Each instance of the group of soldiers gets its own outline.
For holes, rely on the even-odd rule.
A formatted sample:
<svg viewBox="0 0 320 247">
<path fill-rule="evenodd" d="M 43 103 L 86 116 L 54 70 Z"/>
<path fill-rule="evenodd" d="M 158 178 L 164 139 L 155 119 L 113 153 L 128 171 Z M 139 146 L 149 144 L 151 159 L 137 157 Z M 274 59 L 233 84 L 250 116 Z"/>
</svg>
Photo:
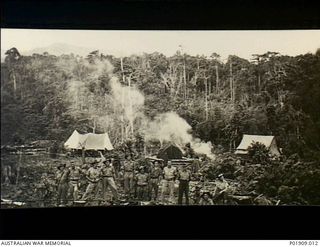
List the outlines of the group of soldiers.
<svg viewBox="0 0 320 247">
<path fill-rule="evenodd" d="M 131 157 L 127 157 L 121 164 L 112 159 L 107 159 L 100 153 L 101 159 L 94 159 L 88 164 L 81 165 L 74 161 L 60 164 L 57 168 L 55 175 L 55 180 L 57 201 L 57 205 L 64 206 L 71 203 L 84 202 L 91 202 L 98 201 L 103 203 L 117 205 L 121 200 L 128 201 L 153 202 L 160 205 L 189 204 L 189 182 L 194 179 L 194 171 L 189 165 L 173 166 L 170 160 L 165 164 L 157 160 L 149 161 L 147 166 L 141 165 Z M 218 178 L 215 194 L 217 198 L 224 195 L 228 187 L 228 184 L 221 174 Z M 204 191 L 196 203 L 202 205 L 213 205 L 214 203 L 209 192 Z M 83 193 L 79 193 L 83 186 Z M 110 189 L 112 195 L 107 191 Z"/>
</svg>

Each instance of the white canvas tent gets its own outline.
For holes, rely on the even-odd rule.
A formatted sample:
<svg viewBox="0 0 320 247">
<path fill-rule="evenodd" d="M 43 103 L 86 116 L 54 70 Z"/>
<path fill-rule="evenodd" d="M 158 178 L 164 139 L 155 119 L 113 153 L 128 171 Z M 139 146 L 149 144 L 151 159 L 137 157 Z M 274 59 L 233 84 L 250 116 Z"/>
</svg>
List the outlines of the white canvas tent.
<svg viewBox="0 0 320 247">
<path fill-rule="evenodd" d="M 254 142 L 258 142 L 264 144 L 269 150 L 272 155 L 280 156 L 280 152 L 277 146 L 276 141 L 274 136 L 253 135 L 248 135 L 244 134 L 241 142 L 237 148 L 235 152 L 235 154 L 247 154 L 248 152 L 248 147 Z"/>
<path fill-rule="evenodd" d="M 85 134 L 81 134 L 76 130 L 74 130 L 74 131 L 67 141 L 64 143 L 65 148 L 70 149 L 82 149 L 84 146 L 85 150 L 113 150 L 113 147 L 110 141 L 109 137 L 107 133 L 99 134 L 89 133 Z"/>
</svg>

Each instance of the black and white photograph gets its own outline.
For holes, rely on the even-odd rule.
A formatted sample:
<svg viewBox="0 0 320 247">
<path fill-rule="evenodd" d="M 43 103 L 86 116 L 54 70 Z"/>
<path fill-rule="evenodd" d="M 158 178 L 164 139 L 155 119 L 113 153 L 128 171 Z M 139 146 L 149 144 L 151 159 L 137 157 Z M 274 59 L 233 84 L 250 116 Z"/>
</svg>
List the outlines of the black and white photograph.
<svg viewBox="0 0 320 247">
<path fill-rule="evenodd" d="M 168 206 L 214 206 L 224 205 L 301 206 L 320 205 L 320 30 L 194 31 L 99 30 L 11 29 L 1 28 L 1 209 L 22 208 Z"/>
</svg>

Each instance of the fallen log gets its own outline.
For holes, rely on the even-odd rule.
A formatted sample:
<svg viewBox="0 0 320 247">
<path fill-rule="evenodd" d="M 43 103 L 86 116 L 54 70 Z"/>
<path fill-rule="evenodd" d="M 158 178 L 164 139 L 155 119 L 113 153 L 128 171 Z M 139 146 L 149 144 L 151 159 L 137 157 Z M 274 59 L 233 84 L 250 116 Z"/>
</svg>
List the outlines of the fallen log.
<svg viewBox="0 0 320 247">
<path fill-rule="evenodd" d="M 7 199 L 1 199 L 1 205 L 9 205 L 22 206 L 27 204 L 23 202 L 21 202 L 15 201 Z"/>
<path fill-rule="evenodd" d="M 251 196 L 247 196 L 235 195 L 230 195 L 231 198 L 238 200 L 248 200 L 253 198 Z"/>
</svg>

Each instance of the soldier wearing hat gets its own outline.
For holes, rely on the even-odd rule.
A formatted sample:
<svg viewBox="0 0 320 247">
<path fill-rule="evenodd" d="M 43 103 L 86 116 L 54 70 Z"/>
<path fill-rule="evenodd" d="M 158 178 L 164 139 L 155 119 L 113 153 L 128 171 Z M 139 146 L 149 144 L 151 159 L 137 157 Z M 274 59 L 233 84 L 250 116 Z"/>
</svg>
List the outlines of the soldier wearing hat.
<svg viewBox="0 0 320 247">
<path fill-rule="evenodd" d="M 202 194 L 201 193 L 201 187 L 203 187 L 199 184 L 196 184 L 194 192 L 193 201 L 194 204 L 199 204 L 199 203 L 201 199 Z"/>
<path fill-rule="evenodd" d="M 199 204 L 200 205 L 214 205 L 212 198 L 211 200 L 211 195 L 209 191 L 203 191 L 202 196 L 201 194 L 201 198 Z"/>
<path fill-rule="evenodd" d="M 99 187 L 98 184 L 100 180 L 101 171 L 100 170 L 98 167 L 98 160 L 94 159 L 91 163 L 90 165 L 92 165 L 90 167 L 86 173 L 86 179 L 88 180 L 88 184 L 85 192 L 82 198 L 82 200 L 86 200 L 90 198 L 91 199 L 96 197 L 99 191 Z M 93 192 L 93 196 L 92 194 Z"/>
<path fill-rule="evenodd" d="M 150 199 L 157 200 L 158 196 L 159 184 L 161 179 L 162 173 L 162 169 L 161 169 L 158 161 L 155 161 L 154 164 L 151 165 L 150 175 L 149 186 L 149 191 Z M 153 194 L 154 191 L 154 196 Z"/>
<path fill-rule="evenodd" d="M 51 192 L 52 192 L 50 182 L 48 178 L 48 174 L 47 173 L 43 173 L 41 176 L 41 180 L 40 181 L 37 185 L 36 188 L 36 192 L 39 196 L 41 201 L 39 202 L 40 206 L 43 207 L 47 205 L 48 199 L 50 199 L 51 195 L 50 191 Z"/>
<path fill-rule="evenodd" d="M 176 168 L 172 166 L 172 162 L 170 161 L 168 161 L 167 165 L 163 170 L 163 176 L 161 193 L 161 201 L 163 204 L 165 200 L 165 196 L 169 189 L 169 201 L 173 204 L 174 198 L 175 180 L 176 178 Z"/>
<path fill-rule="evenodd" d="M 149 177 L 147 173 L 145 173 L 145 169 L 142 165 L 141 167 L 140 165 L 139 172 L 136 177 L 137 192 L 137 196 L 138 200 L 144 201 L 147 200 L 148 195 L 148 183 Z"/>
<path fill-rule="evenodd" d="M 69 184 L 69 192 L 72 196 L 73 201 L 74 201 L 78 200 L 79 184 L 81 173 L 81 171 L 79 167 L 77 166 L 75 161 L 71 161 L 70 163 L 70 167 Z"/>
<path fill-rule="evenodd" d="M 124 178 L 124 186 L 125 194 L 130 196 L 132 195 L 134 191 L 133 192 L 134 182 L 134 163 L 131 158 L 130 155 L 124 162 L 123 168 Z"/>
<path fill-rule="evenodd" d="M 227 192 L 229 188 L 229 186 L 228 182 L 224 179 L 224 175 L 223 174 L 219 174 L 216 182 L 216 186 L 214 192 L 214 198 L 217 200 L 222 202 L 223 204 L 226 203 L 227 197 Z"/>
<path fill-rule="evenodd" d="M 70 173 L 69 169 L 67 169 L 66 164 L 67 163 L 63 163 L 58 166 L 58 170 L 55 177 L 56 178 L 57 192 L 57 202 L 58 206 L 62 206 L 66 205 L 67 200 L 68 186 L 69 173 Z"/>
<path fill-rule="evenodd" d="M 118 196 L 117 187 L 115 181 L 116 173 L 115 175 L 115 170 L 110 161 L 111 160 L 104 160 L 103 163 L 102 170 L 101 168 L 102 182 L 102 189 L 103 195 L 105 202 L 107 199 L 107 189 L 109 186 L 111 190 L 113 195 L 113 199 L 117 201 L 118 200 Z"/>
<path fill-rule="evenodd" d="M 187 169 L 186 165 L 183 165 L 179 172 L 177 173 L 177 177 L 179 181 L 179 189 L 178 200 L 178 204 L 182 204 L 183 194 L 185 195 L 186 204 L 188 205 L 189 203 L 189 182 L 191 179 L 191 174 L 189 170 Z"/>
</svg>

